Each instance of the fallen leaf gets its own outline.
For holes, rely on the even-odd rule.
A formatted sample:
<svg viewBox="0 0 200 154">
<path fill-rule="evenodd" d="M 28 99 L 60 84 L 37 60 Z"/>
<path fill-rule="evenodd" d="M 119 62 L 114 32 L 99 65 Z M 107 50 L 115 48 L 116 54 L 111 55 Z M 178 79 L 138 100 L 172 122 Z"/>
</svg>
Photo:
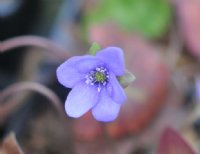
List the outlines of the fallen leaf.
<svg viewBox="0 0 200 154">
<path fill-rule="evenodd" d="M 171 128 L 166 128 L 161 136 L 160 143 L 158 149 L 157 154 L 196 154 L 186 141 L 174 130 Z"/>
<path fill-rule="evenodd" d="M 107 130 L 110 135 L 114 137 L 119 137 L 130 133 L 132 134 L 137 133 L 144 129 L 152 120 L 158 112 L 164 101 L 167 88 L 167 83 L 169 76 L 169 71 L 162 59 L 159 55 L 155 46 L 146 40 L 138 36 L 133 33 L 127 33 L 122 30 L 113 24 L 107 24 L 93 27 L 90 32 L 90 37 L 91 41 L 97 42 L 104 47 L 112 45 L 119 46 L 124 50 L 126 59 L 126 64 L 127 68 L 136 78 L 130 86 L 125 89 L 127 94 L 128 98 L 127 102 L 123 105 L 119 116 L 117 120 L 107 125 Z"/>
<path fill-rule="evenodd" d="M 3 141 L 0 147 L 0 154 L 24 154 L 21 149 L 17 141 L 14 133 L 10 133 Z"/>
</svg>

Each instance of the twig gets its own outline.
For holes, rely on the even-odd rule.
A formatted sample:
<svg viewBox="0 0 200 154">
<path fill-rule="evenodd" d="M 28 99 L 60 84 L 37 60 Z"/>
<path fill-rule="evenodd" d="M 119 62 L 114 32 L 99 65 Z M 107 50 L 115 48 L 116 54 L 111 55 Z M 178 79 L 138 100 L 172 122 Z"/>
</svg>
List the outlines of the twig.
<svg viewBox="0 0 200 154">
<path fill-rule="evenodd" d="M 41 94 L 50 100 L 50 101 L 61 117 L 64 117 L 65 114 L 63 109 L 62 104 L 59 98 L 53 91 L 46 87 L 40 84 L 32 82 L 19 82 L 21 83 L 16 83 L 12 85 L 11 85 L 5 89 L 0 93 L 0 107 L 1 111 L 7 111 L 3 113 L 7 115 L 11 112 L 11 111 L 15 109 L 15 107 L 19 105 L 19 103 L 15 102 L 10 103 L 6 104 L 2 104 L 3 101 L 10 96 L 19 92 L 26 91 L 34 91 L 40 94 Z M 0 115 L 4 117 L 6 116 L 4 115 Z"/>
<path fill-rule="evenodd" d="M 181 55 L 181 54 L 183 47 L 183 41 L 182 41 L 180 32 L 177 27 L 176 22 L 175 24 L 173 20 L 170 32 L 169 45 L 167 53 L 168 53 L 167 57 L 169 68 L 170 66 L 171 71 L 175 70 L 176 68 L 177 61 L 178 61 Z"/>
<path fill-rule="evenodd" d="M 54 42 L 45 38 L 44 38 L 37 36 L 33 36 L 29 35 L 27 36 L 21 36 L 13 38 L 0 42 L 0 53 L 3 53 L 9 51 L 10 49 L 25 46 L 34 46 L 38 47 L 43 48 L 49 51 L 55 56 L 56 56 L 61 59 L 67 59 L 65 58 L 69 57 L 65 49 L 64 49 L 60 46 Z"/>
</svg>

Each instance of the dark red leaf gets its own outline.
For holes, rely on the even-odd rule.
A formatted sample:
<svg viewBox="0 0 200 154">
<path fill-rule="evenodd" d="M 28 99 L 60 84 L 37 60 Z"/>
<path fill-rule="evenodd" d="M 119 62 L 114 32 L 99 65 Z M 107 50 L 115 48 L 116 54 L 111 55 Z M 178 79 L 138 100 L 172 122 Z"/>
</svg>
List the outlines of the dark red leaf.
<svg viewBox="0 0 200 154">
<path fill-rule="evenodd" d="M 162 135 L 160 140 L 160 144 L 158 148 L 157 154 L 195 154 L 195 153 L 185 140 L 174 130 L 170 128 L 166 128 L 168 129 L 165 129 Z"/>
</svg>

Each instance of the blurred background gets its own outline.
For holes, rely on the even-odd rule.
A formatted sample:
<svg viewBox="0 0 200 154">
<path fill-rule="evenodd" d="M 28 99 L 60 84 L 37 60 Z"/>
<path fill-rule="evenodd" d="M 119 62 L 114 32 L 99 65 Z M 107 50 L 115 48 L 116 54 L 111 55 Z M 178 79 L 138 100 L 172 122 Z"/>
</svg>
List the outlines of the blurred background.
<svg viewBox="0 0 200 154">
<path fill-rule="evenodd" d="M 200 154 L 200 26 L 200 0 L 194 0 L 0 0 L 0 48 L 13 38 L 26 35 L 39 36 L 48 39 L 49 43 L 44 48 L 37 44 L 29 46 L 25 45 L 9 48 L 6 52 L 1 49 L 0 60 L 0 154 L 3 149 L 4 141 L 9 132 L 14 132 L 17 141 L 17 148 L 21 148 L 25 153 L 32 154 L 155 154 L 162 141 L 161 137 L 165 128 L 171 128 L 177 131 L 184 143 L 176 154 L 194 154 L 183 149 L 188 147 Z M 58 108 L 52 102 L 63 107 L 66 97 L 70 90 L 63 87 L 57 81 L 55 73 L 56 69 L 63 61 L 72 56 L 86 54 L 93 41 L 99 43 L 102 47 L 115 46 L 121 47 L 125 53 L 127 67 L 137 78 L 129 87 L 125 89 L 128 99 L 121 109 L 119 116 L 116 121 L 109 123 L 97 123 L 89 113 L 78 119 L 72 119 L 60 113 Z M 23 86 L 19 84 L 12 87 L 11 85 L 25 81 L 37 83 L 37 85 L 30 84 Z M 164 151 L 157 154 L 173 154 Z M 61 57 L 64 51 L 66 57 Z M 56 100 L 57 96 L 62 101 Z"/>
</svg>

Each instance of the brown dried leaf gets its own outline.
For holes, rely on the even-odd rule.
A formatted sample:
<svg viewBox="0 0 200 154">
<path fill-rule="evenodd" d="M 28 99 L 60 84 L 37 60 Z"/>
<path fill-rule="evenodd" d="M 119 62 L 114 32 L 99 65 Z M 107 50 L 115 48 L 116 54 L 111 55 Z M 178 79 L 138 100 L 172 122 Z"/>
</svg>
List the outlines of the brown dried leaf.
<svg viewBox="0 0 200 154">
<path fill-rule="evenodd" d="M 75 120 L 73 124 L 73 131 L 75 135 L 75 138 L 78 140 L 86 140 L 88 141 L 93 140 L 101 136 L 102 134 L 102 129 L 100 125 L 97 121 L 95 121 L 91 114 L 92 113 L 88 113 L 86 114 L 80 118 Z"/>
<path fill-rule="evenodd" d="M 122 105 L 122 109 L 119 116 L 117 120 L 107 126 L 108 133 L 114 137 L 119 137 L 124 135 L 128 133 L 137 133 L 143 129 L 154 117 L 159 110 L 164 101 L 165 96 L 167 87 L 167 82 L 169 77 L 169 73 L 168 69 L 158 54 L 154 45 L 147 41 L 139 37 L 134 34 L 128 34 L 122 31 L 114 25 L 99 25 L 101 26 L 96 26 L 91 29 L 91 41 L 97 42 L 104 47 L 112 45 L 115 45 L 123 48 L 125 53 L 126 61 L 126 65 L 129 71 L 135 75 L 136 79 L 127 89 L 125 89 L 128 96 L 127 104 Z"/>
<path fill-rule="evenodd" d="M 10 133 L 3 141 L 3 142 L 0 148 L 0 154 L 24 154 L 21 149 L 17 141 L 14 133 Z"/>
</svg>

